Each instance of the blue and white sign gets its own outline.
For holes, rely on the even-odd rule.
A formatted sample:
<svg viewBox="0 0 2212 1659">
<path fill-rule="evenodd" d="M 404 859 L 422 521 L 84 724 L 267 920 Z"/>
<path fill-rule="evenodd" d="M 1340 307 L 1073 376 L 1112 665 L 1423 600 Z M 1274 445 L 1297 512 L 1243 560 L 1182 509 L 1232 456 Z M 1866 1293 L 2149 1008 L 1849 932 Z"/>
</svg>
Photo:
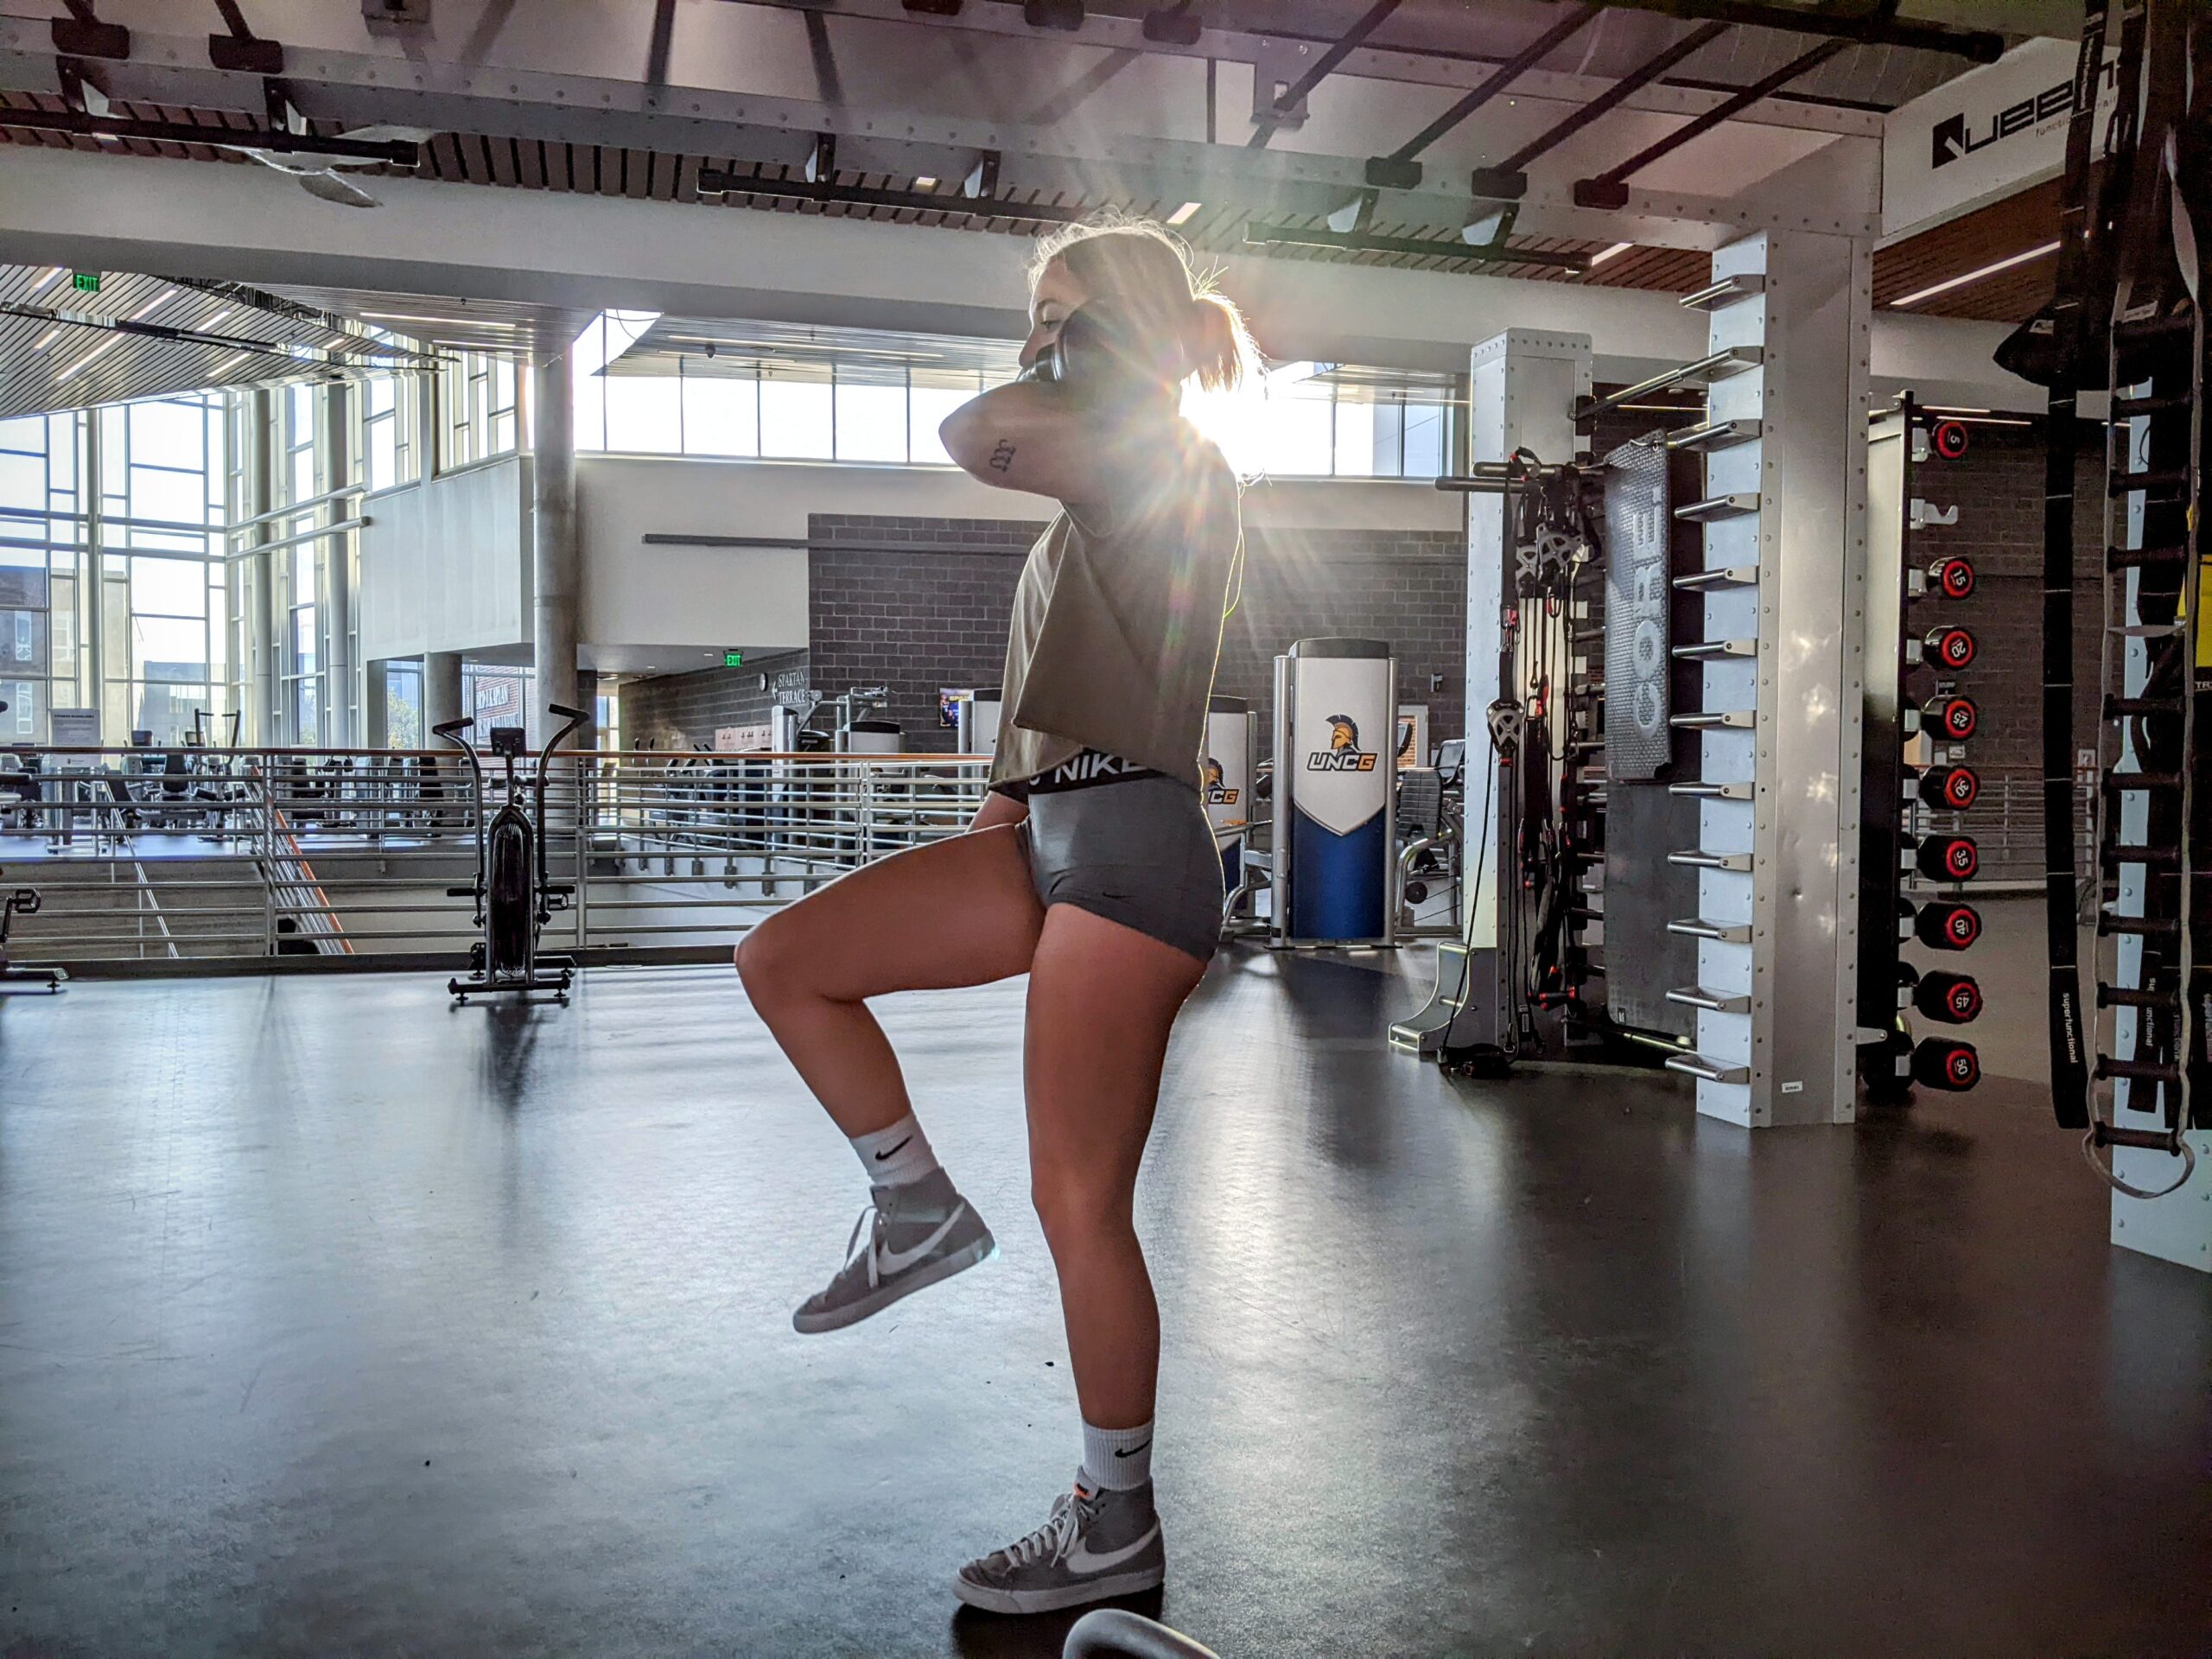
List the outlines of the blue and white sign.
<svg viewBox="0 0 2212 1659">
<path fill-rule="evenodd" d="M 1202 760 L 1202 783 L 1205 810 L 1222 855 L 1225 892 L 1234 889 L 1242 879 L 1246 832 L 1250 815 L 1252 757 L 1251 714 L 1248 704 L 1242 699 L 1217 696 L 1211 699 L 1207 719 L 1205 751 Z"/>
<path fill-rule="evenodd" d="M 1287 743 L 1278 760 L 1278 796 L 1288 841 L 1290 887 L 1287 936 L 1303 942 L 1383 940 L 1390 931 L 1391 802 L 1396 778 L 1394 666 L 1387 644 L 1371 640 L 1318 639 L 1298 642 L 1285 658 L 1289 699 Z"/>
</svg>

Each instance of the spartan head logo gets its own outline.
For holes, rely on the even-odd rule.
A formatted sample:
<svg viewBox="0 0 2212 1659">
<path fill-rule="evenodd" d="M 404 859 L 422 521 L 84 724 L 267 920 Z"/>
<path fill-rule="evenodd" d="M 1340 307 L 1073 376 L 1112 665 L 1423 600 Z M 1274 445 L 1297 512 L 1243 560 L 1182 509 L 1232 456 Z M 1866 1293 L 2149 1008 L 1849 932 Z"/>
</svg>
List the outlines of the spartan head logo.
<svg viewBox="0 0 2212 1659">
<path fill-rule="evenodd" d="M 1224 772 L 1221 762 L 1211 756 L 1204 758 L 1202 773 L 1204 785 L 1209 790 L 1219 789 L 1223 785 L 1224 780 Z"/>
<path fill-rule="evenodd" d="M 1362 748 L 1357 725 L 1350 715 L 1334 715 L 1326 717 L 1330 730 L 1327 748 L 1310 753 L 1306 766 L 1310 772 L 1373 772 L 1378 756 Z"/>
</svg>

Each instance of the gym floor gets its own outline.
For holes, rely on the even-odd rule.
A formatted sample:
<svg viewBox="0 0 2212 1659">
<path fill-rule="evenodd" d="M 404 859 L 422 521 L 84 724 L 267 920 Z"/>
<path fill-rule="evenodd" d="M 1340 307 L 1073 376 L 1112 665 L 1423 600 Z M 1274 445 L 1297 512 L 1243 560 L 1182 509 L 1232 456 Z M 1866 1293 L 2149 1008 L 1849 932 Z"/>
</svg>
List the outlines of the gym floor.
<svg viewBox="0 0 2212 1659">
<path fill-rule="evenodd" d="M 849 1333 L 798 1338 L 787 1313 L 832 1271 L 864 1194 L 845 1146 L 805 1098 L 724 969 L 594 972 L 571 1008 L 449 1007 L 426 975 L 86 983 L 0 1007 L 0 1651 L 11 1658 L 194 1655 L 1053 1655 L 1066 1620 L 1006 1621 L 958 1610 L 947 1583 L 957 1562 L 1037 1524 L 1078 1454 L 1052 1276 L 1024 1193 L 1016 985 L 892 999 L 883 1008 L 938 1150 L 1001 1235 L 1001 1257 Z M 1159 1442 L 1170 1586 L 1147 1608 L 1238 1659 L 1296 1655 L 2202 1653 L 2212 1638 L 2212 1296 L 2202 1276 L 2107 1246 L 2105 1197 L 2027 1084 L 2003 1080 L 1838 1130 L 1744 1133 L 1700 1120 L 1667 1078 L 1565 1072 L 1465 1084 L 1381 1048 L 1376 1033 L 1426 990 L 1414 967 L 1238 951 L 1219 960 L 1179 1029 L 1140 1202 L 1168 1332 Z"/>
</svg>

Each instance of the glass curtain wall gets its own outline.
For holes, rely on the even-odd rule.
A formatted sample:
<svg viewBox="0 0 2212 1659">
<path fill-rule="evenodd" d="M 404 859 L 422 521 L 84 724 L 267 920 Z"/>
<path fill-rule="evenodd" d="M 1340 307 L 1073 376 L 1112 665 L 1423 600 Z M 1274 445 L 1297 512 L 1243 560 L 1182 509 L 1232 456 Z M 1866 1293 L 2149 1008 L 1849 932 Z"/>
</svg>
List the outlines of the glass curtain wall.
<svg viewBox="0 0 2212 1659">
<path fill-rule="evenodd" d="M 451 354 L 438 373 L 439 452 L 436 460 L 437 470 L 449 471 L 516 452 L 528 444 L 525 402 L 516 359 L 512 355 L 461 351 Z"/>
<path fill-rule="evenodd" d="M 946 414 L 997 379 L 985 372 L 886 361 L 881 352 L 858 353 L 851 364 L 817 353 L 784 361 L 756 353 L 741 361 L 692 353 L 653 357 L 649 366 L 607 369 L 652 326 L 653 314 L 607 313 L 585 329 L 572 355 L 579 452 L 766 460 L 795 459 L 871 465 L 950 466 L 937 434 Z M 1458 395 L 1450 386 L 1391 387 L 1373 372 L 1351 372 L 1339 381 L 1329 365 L 1301 364 L 1271 374 L 1237 397 L 1193 394 L 1185 410 L 1243 473 L 1274 477 L 1428 479 L 1449 469 L 1455 454 Z"/>
<path fill-rule="evenodd" d="M 215 716 L 214 735 L 227 740 L 233 712 L 243 716 L 242 740 L 315 746 L 350 737 L 357 725 L 352 673 L 334 684 L 333 664 L 350 662 L 355 579 L 352 531 L 338 528 L 356 515 L 352 489 L 390 489 L 418 478 L 423 451 L 416 386 L 403 377 L 377 377 L 359 388 L 307 384 L 263 392 L 207 393 L 0 422 L 0 744 L 49 742 L 54 709 L 97 709 L 104 741 L 120 745 L 143 731 L 156 747 L 183 742 L 201 710 Z M 515 444 L 522 416 L 513 364 L 486 361 L 474 420 L 484 446 Z"/>
<path fill-rule="evenodd" d="M 48 741 L 48 716 L 56 678 L 72 704 L 77 669 L 76 587 L 85 535 L 78 509 L 83 422 L 73 413 L 0 421 L 0 699 L 11 706 L 0 718 L 0 742 L 38 743 Z"/>
<path fill-rule="evenodd" d="M 49 741 L 54 709 L 97 709 L 105 741 L 118 744 L 143 731 L 156 745 L 180 742 L 193 731 L 194 712 L 232 708 L 231 611 L 223 555 L 228 485 L 225 400 L 213 394 L 0 422 L 0 698 L 12 706 L 0 720 L 0 740 L 22 742 Z"/>
</svg>

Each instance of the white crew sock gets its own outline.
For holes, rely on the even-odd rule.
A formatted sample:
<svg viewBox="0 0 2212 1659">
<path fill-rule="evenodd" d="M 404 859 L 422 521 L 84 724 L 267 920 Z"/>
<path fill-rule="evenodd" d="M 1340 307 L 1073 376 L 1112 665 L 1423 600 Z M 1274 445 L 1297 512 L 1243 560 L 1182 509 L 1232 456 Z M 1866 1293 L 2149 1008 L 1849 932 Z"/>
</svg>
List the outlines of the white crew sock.
<svg viewBox="0 0 2212 1659">
<path fill-rule="evenodd" d="M 916 1183 L 941 1167 L 917 1119 L 911 1113 L 883 1130 L 850 1138 L 851 1145 L 872 1185 L 894 1187 Z"/>
<path fill-rule="evenodd" d="M 1084 1422 L 1084 1454 L 1082 1466 L 1087 1484 L 1107 1490 L 1132 1490 L 1149 1484 L 1154 1426 L 1151 1421 L 1127 1429 L 1101 1428 Z"/>
</svg>

